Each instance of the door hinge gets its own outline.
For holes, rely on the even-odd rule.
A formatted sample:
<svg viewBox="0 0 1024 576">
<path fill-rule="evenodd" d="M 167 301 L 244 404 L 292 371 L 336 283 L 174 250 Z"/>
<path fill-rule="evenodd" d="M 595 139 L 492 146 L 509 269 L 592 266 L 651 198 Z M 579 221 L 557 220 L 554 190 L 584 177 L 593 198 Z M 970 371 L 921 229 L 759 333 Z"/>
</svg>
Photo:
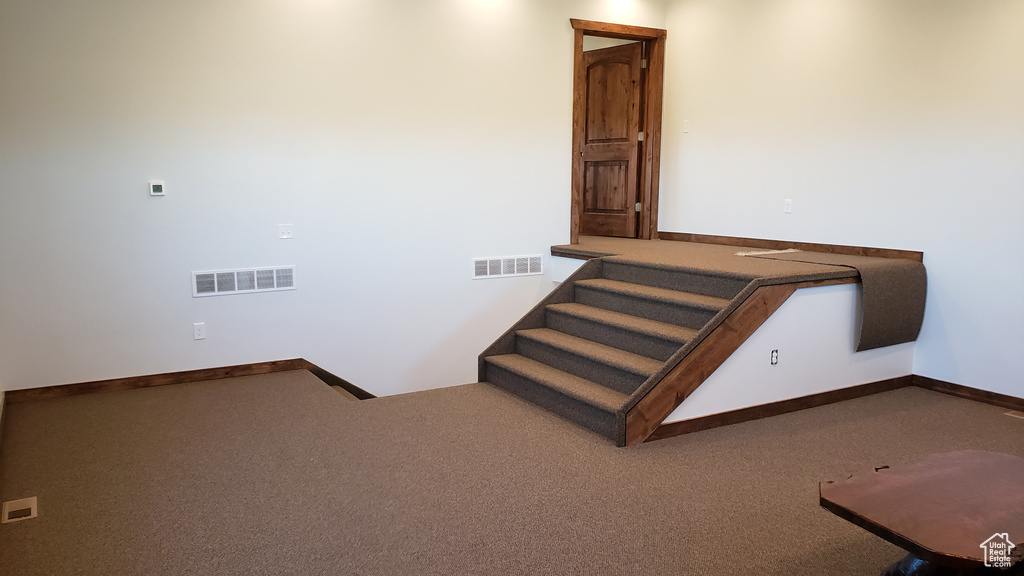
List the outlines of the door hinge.
<svg viewBox="0 0 1024 576">
<path fill-rule="evenodd" d="M 639 132 L 637 137 L 638 141 L 643 141 L 644 139 L 644 134 L 643 132 Z"/>
<path fill-rule="evenodd" d="M 635 205 L 635 210 L 636 212 L 640 212 L 641 210 L 641 203 L 639 202 L 638 201 Z"/>
<path fill-rule="evenodd" d="M 647 59 L 642 59 L 641 62 L 641 67 L 642 69 L 646 69 L 647 67 Z"/>
</svg>

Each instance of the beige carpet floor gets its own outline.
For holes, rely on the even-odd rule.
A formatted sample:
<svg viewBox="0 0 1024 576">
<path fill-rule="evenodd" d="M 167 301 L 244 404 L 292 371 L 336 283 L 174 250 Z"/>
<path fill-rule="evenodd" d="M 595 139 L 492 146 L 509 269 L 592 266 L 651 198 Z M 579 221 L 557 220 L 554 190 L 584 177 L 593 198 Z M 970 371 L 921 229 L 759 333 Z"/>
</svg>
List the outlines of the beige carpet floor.
<svg viewBox="0 0 1024 576">
<path fill-rule="evenodd" d="M 483 383 L 357 402 L 348 401 L 306 371 L 8 404 L 0 449 L 0 498 L 39 497 L 39 518 L 0 526 L 0 572 L 6 575 L 222 575 L 419 574 L 872 575 L 902 555 L 902 551 L 819 508 L 816 485 L 882 464 L 897 465 L 940 450 L 981 449 L 1024 455 L 1024 420 L 1003 416 L 1003 409 L 912 388 L 628 448 L 615 448 L 609 441 Z"/>
</svg>

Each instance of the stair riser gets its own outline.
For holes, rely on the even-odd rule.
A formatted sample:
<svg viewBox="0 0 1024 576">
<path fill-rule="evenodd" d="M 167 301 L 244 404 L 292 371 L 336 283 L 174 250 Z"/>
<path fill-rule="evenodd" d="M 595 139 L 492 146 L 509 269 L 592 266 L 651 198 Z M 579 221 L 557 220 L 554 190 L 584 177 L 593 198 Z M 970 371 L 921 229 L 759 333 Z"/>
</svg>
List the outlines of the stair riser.
<svg viewBox="0 0 1024 576">
<path fill-rule="evenodd" d="M 616 293 L 577 285 L 575 291 L 575 302 L 609 310 L 698 330 L 715 316 L 718 311 L 694 308 L 652 300 L 643 299 Z"/>
<path fill-rule="evenodd" d="M 519 354 L 561 370 L 618 391 L 628 395 L 633 392 L 646 380 L 645 376 L 634 374 L 600 362 L 595 361 L 549 345 L 526 338 L 518 337 L 516 341 L 516 350 Z"/>
<path fill-rule="evenodd" d="M 619 437 L 615 415 L 569 397 L 538 383 L 490 363 L 486 363 L 486 381 L 556 414 L 617 442 Z"/>
<path fill-rule="evenodd" d="M 603 269 L 603 277 L 608 279 L 719 297 L 731 299 L 748 285 L 749 280 L 699 274 L 691 272 L 650 268 L 605 261 Z"/>
<path fill-rule="evenodd" d="M 546 327 L 589 340 L 659 360 L 665 361 L 681 347 L 682 343 L 670 341 L 561 313 L 548 309 L 545 318 Z"/>
</svg>

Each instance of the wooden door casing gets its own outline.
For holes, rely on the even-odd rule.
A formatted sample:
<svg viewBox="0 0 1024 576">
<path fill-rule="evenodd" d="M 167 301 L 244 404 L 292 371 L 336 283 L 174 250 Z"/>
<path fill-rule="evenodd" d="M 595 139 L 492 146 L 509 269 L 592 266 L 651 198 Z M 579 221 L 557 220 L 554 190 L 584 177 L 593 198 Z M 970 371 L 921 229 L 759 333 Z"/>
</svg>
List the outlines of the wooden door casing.
<svg viewBox="0 0 1024 576">
<path fill-rule="evenodd" d="M 573 119 L 570 230 L 570 244 L 578 243 L 584 209 L 584 174 L 581 159 L 586 119 L 585 99 L 586 89 L 586 70 L 583 46 L 584 36 L 590 36 L 631 40 L 643 42 L 646 47 L 647 66 L 644 70 L 644 82 L 640 107 L 642 124 L 639 129 L 644 135 L 637 167 L 639 186 L 638 201 L 642 204 L 637 220 L 636 237 L 644 239 L 658 239 L 658 220 L 661 126 L 666 30 L 576 19 L 570 19 L 574 34 Z"/>
<path fill-rule="evenodd" d="M 636 237 L 637 223 L 635 205 L 638 201 L 639 175 L 637 170 L 642 82 L 641 68 L 642 44 L 636 42 L 628 44 L 585 52 L 583 56 L 585 70 L 585 118 L 580 158 L 583 190 L 583 208 L 580 225 L 581 234 L 626 237 Z"/>
</svg>

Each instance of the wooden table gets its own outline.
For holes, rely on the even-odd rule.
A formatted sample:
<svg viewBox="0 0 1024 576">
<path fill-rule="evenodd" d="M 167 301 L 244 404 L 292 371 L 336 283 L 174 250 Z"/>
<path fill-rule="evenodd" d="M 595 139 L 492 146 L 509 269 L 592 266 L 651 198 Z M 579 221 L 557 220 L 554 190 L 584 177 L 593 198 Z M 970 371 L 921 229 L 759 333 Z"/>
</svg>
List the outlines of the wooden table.
<svg viewBox="0 0 1024 576">
<path fill-rule="evenodd" d="M 1024 573 L 1024 562 L 1017 561 L 1024 550 L 1024 458 L 1007 454 L 976 451 L 960 451 L 929 455 L 919 462 L 890 469 L 886 466 L 839 481 L 822 482 L 819 486 L 821 506 L 839 516 L 908 551 L 911 555 L 882 574 L 933 574 L 988 573 L 984 566 L 986 550 L 981 545 L 997 534 L 1008 534 L 1014 549 L 1014 569 L 1010 572 L 995 569 L 994 573 L 1006 575 Z M 913 564 L 930 565 L 927 571 L 914 572 Z"/>
</svg>

